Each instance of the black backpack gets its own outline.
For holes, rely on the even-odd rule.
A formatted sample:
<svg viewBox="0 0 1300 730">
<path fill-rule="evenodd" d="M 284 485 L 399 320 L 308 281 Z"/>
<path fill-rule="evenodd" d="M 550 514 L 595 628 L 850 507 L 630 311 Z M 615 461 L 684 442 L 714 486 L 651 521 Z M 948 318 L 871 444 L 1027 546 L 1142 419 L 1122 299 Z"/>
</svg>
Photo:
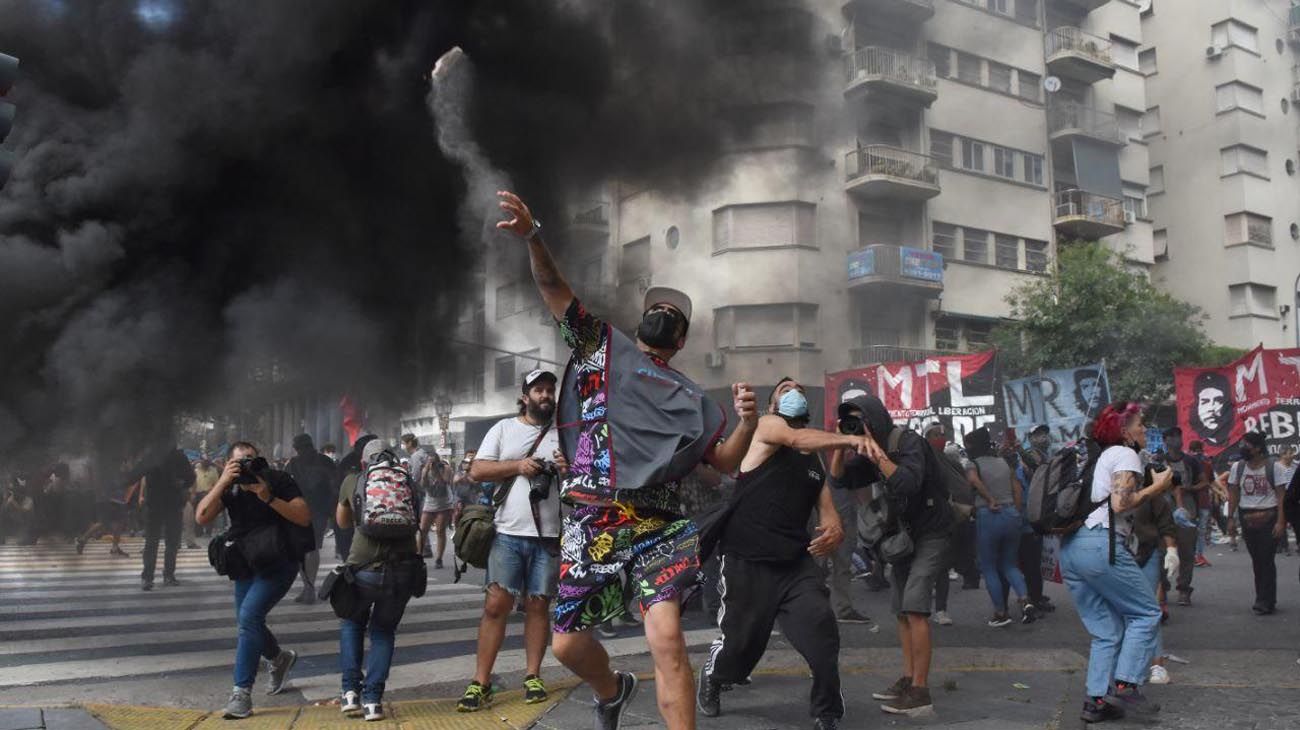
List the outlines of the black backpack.
<svg viewBox="0 0 1300 730">
<path fill-rule="evenodd" d="M 1091 498 L 1092 481 L 1101 448 L 1089 438 L 1070 448 L 1063 449 L 1038 468 L 1033 475 L 1025 510 L 1027 519 L 1032 529 L 1040 535 L 1071 535 L 1080 528 L 1091 512 L 1109 501 L 1093 502 Z"/>
</svg>

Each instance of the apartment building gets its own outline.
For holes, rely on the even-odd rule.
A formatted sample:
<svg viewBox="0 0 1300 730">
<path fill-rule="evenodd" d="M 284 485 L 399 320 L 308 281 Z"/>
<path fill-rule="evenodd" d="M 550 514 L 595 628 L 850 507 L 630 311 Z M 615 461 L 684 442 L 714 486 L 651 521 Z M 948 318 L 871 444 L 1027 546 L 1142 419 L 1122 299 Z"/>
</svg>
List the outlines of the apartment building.
<svg viewBox="0 0 1300 730">
<path fill-rule="evenodd" d="M 1202 308 L 1208 316 L 1207 333 L 1218 343 L 1246 348 L 1262 343 L 1273 348 L 1297 345 L 1296 294 L 1300 262 L 1300 182 L 1296 175 L 1300 94 L 1297 51 L 1300 47 L 1300 11 L 1288 0 L 1218 0 L 1214 2 L 1174 2 L 1158 0 L 1144 3 L 1139 65 L 1146 77 L 1150 105 L 1142 126 L 1151 161 L 1149 207 L 1155 222 L 1156 280 L 1173 294 Z"/>
<path fill-rule="evenodd" d="M 737 68 L 755 54 L 783 52 L 736 39 L 782 32 L 811 34 L 817 53 L 789 57 L 768 83 L 753 83 L 750 104 L 729 112 L 730 127 L 722 174 L 689 200 L 609 182 L 600 201 L 574 211 L 568 220 L 547 227 L 553 241 L 565 236 L 561 267 L 592 308 L 628 328 L 636 323 L 642 293 L 651 285 L 673 285 L 691 294 L 696 304 L 689 345 L 674 364 L 720 395 L 734 381 L 769 384 L 788 374 L 812 386 L 814 404 L 825 372 L 942 352 L 982 349 L 995 322 L 1008 315 L 1007 292 L 1050 271 L 1058 247 L 1076 239 L 1102 239 L 1142 267 L 1153 263 L 1152 229 L 1146 203 L 1150 165 L 1142 130 L 1147 104 L 1139 62 L 1142 26 L 1137 3 L 1126 0 L 804 0 L 761 12 L 741 10 L 718 25 L 719 42 L 737 48 Z M 520 373 L 568 355 L 535 294 L 521 249 L 498 241 L 477 305 L 468 309 L 459 339 L 491 348 L 464 348 L 467 375 L 451 410 L 457 439 L 474 443 L 488 420 L 512 412 Z"/>
</svg>

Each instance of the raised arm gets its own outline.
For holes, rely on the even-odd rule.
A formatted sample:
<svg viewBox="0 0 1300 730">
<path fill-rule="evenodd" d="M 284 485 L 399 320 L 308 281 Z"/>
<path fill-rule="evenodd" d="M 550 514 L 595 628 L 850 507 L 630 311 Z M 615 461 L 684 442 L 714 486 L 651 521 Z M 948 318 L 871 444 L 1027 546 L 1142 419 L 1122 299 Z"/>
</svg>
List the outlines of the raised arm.
<svg viewBox="0 0 1300 730">
<path fill-rule="evenodd" d="M 773 446 L 785 446 L 805 452 L 844 448 L 853 449 L 865 454 L 866 441 L 863 437 L 846 435 L 809 428 L 793 428 L 780 416 L 770 414 L 761 416 L 754 439 Z"/>
<path fill-rule="evenodd" d="M 539 292 L 548 309 L 556 319 L 563 319 L 571 301 L 575 298 L 574 292 L 559 271 L 550 252 L 540 234 L 540 229 L 527 206 L 516 194 L 506 191 L 497 191 L 501 201 L 498 205 L 512 218 L 497 223 L 497 228 L 511 232 L 527 241 L 532 274 Z"/>
<path fill-rule="evenodd" d="M 721 444 L 716 445 L 705 458 L 715 469 L 725 474 L 733 474 L 739 469 L 745 455 L 749 449 L 755 434 L 759 420 L 757 412 L 755 395 L 746 383 L 738 383 L 732 385 L 733 401 L 733 408 L 740 420 L 739 424 Z"/>
</svg>

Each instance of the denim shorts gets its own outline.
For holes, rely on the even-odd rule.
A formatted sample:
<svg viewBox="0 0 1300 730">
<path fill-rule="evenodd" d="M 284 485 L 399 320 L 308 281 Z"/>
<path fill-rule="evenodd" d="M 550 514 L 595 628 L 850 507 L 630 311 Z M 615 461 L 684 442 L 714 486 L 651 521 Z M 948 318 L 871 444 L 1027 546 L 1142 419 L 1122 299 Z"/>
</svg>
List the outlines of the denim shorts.
<svg viewBox="0 0 1300 730">
<path fill-rule="evenodd" d="M 558 576 L 558 556 L 552 556 L 539 538 L 516 536 L 498 533 L 495 538 L 490 552 L 485 579 L 485 588 L 495 584 L 515 596 L 536 596 L 550 598 L 555 596 Z"/>
</svg>

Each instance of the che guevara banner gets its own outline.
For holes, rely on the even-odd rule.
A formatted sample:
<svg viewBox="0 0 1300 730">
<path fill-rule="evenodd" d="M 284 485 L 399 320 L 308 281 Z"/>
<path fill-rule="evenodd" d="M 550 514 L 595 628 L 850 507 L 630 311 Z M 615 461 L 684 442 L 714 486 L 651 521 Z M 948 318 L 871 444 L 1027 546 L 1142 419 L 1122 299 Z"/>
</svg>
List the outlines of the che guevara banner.
<svg viewBox="0 0 1300 730">
<path fill-rule="evenodd" d="M 1202 440 L 1207 455 L 1214 456 L 1235 445 L 1246 432 L 1259 431 L 1266 436 L 1270 453 L 1278 453 L 1282 447 L 1300 441 L 1300 349 L 1266 349 L 1259 347 L 1226 366 L 1217 368 L 1177 368 L 1174 372 L 1178 425 L 1184 431 L 1184 441 Z"/>
<path fill-rule="evenodd" d="M 1018 440 L 1023 441 L 1033 429 L 1041 425 L 1049 426 L 1053 450 L 1082 438 L 1085 425 L 1110 399 L 1108 382 L 1104 365 L 1100 363 L 1081 367 L 1047 370 L 1028 377 L 1006 381 L 1004 385 L 1004 403 L 1008 427 L 1015 430 Z"/>
<path fill-rule="evenodd" d="M 955 441 L 961 445 L 966 433 L 985 425 L 1001 420 L 1001 384 L 996 350 L 969 355 L 930 357 L 918 362 L 892 362 L 828 374 L 825 380 L 826 428 L 832 431 L 836 425 L 838 404 L 850 398 L 865 394 L 873 394 L 880 398 L 897 424 L 919 432 L 936 420 L 940 421 Z"/>
</svg>

